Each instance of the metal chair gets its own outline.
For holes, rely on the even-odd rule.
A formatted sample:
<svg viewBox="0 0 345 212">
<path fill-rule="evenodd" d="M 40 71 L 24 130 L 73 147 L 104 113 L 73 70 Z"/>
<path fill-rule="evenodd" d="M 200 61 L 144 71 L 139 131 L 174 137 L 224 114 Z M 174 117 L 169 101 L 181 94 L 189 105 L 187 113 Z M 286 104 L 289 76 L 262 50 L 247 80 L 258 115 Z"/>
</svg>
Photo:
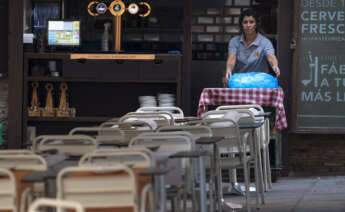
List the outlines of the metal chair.
<svg viewBox="0 0 345 212">
<path fill-rule="evenodd" d="M 224 139 L 217 143 L 218 148 L 215 149 L 218 150 L 214 153 L 215 167 L 216 177 L 215 181 L 217 184 L 218 208 L 222 208 L 223 203 L 232 209 L 238 209 L 242 206 L 229 202 L 225 202 L 223 198 L 222 191 L 222 180 L 221 169 L 227 169 L 234 170 L 230 173 L 234 173 L 235 168 L 243 168 L 244 173 L 246 204 L 247 211 L 251 210 L 250 204 L 249 183 L 250 170 L 248 168 L 249 163 L 252 159 L 253 154 L 252 152 L 248 158 L 247 154 L 247 150 L 252 150 L 248 141 L 248 134 L 241 135 L 238 124 L 239 114 L 236 112 L 230 112 L 226 114 L 223 112 L 214 111 L 210 111 L 205 113 L 202 120 L 195 121 L 191 124 L 200 124 L 205 125 L 211 128 L 213 136 L 217 136 L 224 137 Z"/>
<path fill-rule="evenodd" d="M 263 152 L 262 157 L 264 183 L 265 191 L 267 191 L 272 188 L 271 170 L 270 163 L 269 149 L 270 135 L 270 128 L 269 119 L 262 116 L 254 118 L 258 121 L 264 121 L 264 126 L 263 124 L 260 128 L 260 145 Z M 225 105 L 217 107 L 216 110 L 227 110 L 227 111 L 235 109 L 248 109 L 253 112 L 254 115 L 261 113 L 264 113 L 262 106 L 253 104 L 254 105 Z"/>
<path fill-rule="evenodd" d="M 250 153 L 250 160 L 247 161 L 254 163 L 255 176 L 256 192 L 256 207 L 259 208 L 259 199 L 261 196 L 261 203 L 265 204 L 264 203 L 264 191 L 263 186 L 264 184 L 262 174 L 262 169 L 260 153 L 260 128 L 255 129 L 254 136 L 250 136 L 250 141 L 248 146 L 246 152 Z M 210 111 L 204 114 L 203 118 L 213 117 L 218 116 L 216 117 L 221 117 L 228 118 L 229 114 L 236 114 L 234 113 L 240 114 L 236 116 L 238 124 L 252 124 L 256 122 L 255 116 L 251 110 L 247 109 L 234 109 L 229 111 L 225 110 L 218 110 Z M 234 168 L 230 173 L 232 176 L 233 182 L 234 180 L 236 184 L 236 173 Z M 244 129 L 246 130 L 241 130 L 242 134 L 246 132 L 251 133 L 251 129 Z M 235 153 L 236 153 L 237 149 L 233 149 L 229 151 Z"/>
<path fill-rule="evenodd" d="M 0 150 L 0 168 L 5 168 L 11 170 L 15 177 L 17 191 L 16 191 L 18 204 L 17 208 L 20 208 L 20 211 L 23 212 L 25 211 L 27 206 L 26 203 L 30 203 L 34 197 L 43 193 L 44 187 L 42 183 L 25 183 L 25 184 L 21 182 L 22 178 L 29 174 L 33 171 L 43 171 L 47 170 L 47 164 L 45 160 L 42 156 L 34 154 L 34 153 L 27 150 Z"/>
<path fill-rule="evenodd" d="M 76 201 L 82 204 L 86 211 L 95 211 L 99 212 L 113 210 L 130 210 L 134 212 L 138 212 L 138 196 L 136 178 L 132 169 L 125 165 L 121 164 L 117 164 L 112 166 L 89 166 L 67 167 L 60 171 L 57 177 L 57 197 L 61 199 Z"/>
<path fill-rule="evenodd" d="M 1 187 L 0 194 L 0 211 L 10 211 L 17 212 L 17 195 L 16 180 L 14 174 L 9 170 L 4 168 L 0 168 L 0 189 Z"/>
<path fill-rule="evenodd" d="M 170 170 L 171 170 L 166 176 L 166 181 L 168 185 L 168 195 L 173 200 L 177 197 L 177 210 L 180 210 L 180 200 L 183 199 L 183 208 L 185 212 L 187 209 L 187 193 L 192 194 L 193 203 L 197 202 L 194 188 L 196 188 L 195 174 L 196 164 L 189 158 L 184 158 L 180 160 L 170 160 L 169 157 L 179 152 L 191 151 L 195 149 L 195 138 L 189 132 L 161 132 L 157 133 L 144 133 L 134 138 L 130 142 L 130 147 L 139 146 L 148 147 L 155 146 L 159 146 L 155 154 L 164 155 L 162 158 L 166 157 L 167 164 L 161 165 L 157 159 L 158 165 L 164 166 Z M 206 199 L 204 190 L 202 190 L 199 197 Z M 205 209 L 204 205 L 200 205 L 200 210 L 204 211 Z M 201 171 L 199 177 L 204 177 L 204 172 Z M 194 210 L 196 210 L 196 205 L 192 204 Z M 204 201 L 199 201 L 203 204 L 207 203 Z M 204 168 L 201 164 L 203 171 Z"/>
<path fill-rule="evenodd" d="M 115 165 L 119 163 L 124 164 L 131 167 L 135 173 L 138 181 L 138 190 L 140 195 L 140 211 L 145 212 L 147 207 L 146 206 L 147 196 L 149 196 L 150 206 L 154 206 L 151 181 L 152 181 L 151 177 L 147 176 L 142 176 L 139 174 L 145 171 L 156 167 L 156 163 L 155 159 L 152 155 L 152 153 L 149 149 L 145 148 L 120 148 L 122 149 L 101 150 L 96 150 L 92 153 L 86 154 L 81 158 L 79 162 L 79 166 L 88 166 L 93 165 L 100 166 L 110 166 Z"/>
</svg>

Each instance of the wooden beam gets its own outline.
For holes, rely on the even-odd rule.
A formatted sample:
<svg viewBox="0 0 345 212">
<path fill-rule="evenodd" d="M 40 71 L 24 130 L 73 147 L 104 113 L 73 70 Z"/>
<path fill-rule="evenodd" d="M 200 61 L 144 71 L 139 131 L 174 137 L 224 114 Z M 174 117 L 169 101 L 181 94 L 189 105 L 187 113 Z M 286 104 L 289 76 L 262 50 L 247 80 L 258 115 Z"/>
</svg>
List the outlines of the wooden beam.
<svg viewBox="0 0 345 212">
<path fill-rule="evenodd" d="M 191 112 L 191 77 L 192 55 L 192 30 L 191 32 L 192 24 L 192 0 L 184 0 L 184 5 L 183 28 L 183 47 L 182 70 L 182 107 L 185 114 L 185 115 L 190 116 Z M 197 106 L 193 106 L 193 108 L 197 108 Z"/>
<path fill-rule="evenodd" d="M 8 60 L 8 136 L 9 148 L 20 148 L 22 144 L 23 107 L 22 103 L 23 91 L 23 25 L 23 16 L 24 0 L 9 0 L 9 16 L 8 39 L 9 37 L 8 52 L 9 57 Z"/>
</svg>

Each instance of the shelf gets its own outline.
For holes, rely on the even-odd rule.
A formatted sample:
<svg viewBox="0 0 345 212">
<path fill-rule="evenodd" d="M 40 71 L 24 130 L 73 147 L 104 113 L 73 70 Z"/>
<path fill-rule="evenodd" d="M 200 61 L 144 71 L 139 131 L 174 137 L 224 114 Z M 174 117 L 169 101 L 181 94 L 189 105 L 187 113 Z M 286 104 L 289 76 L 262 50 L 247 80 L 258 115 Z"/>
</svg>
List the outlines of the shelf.
<svg viewBox="0 0 345 212">
<path fill-rule="evenodd" d="M 125 33 L 141 33 L 139 32 L 148 33 L 183 33 L 183 28 L 150 28 L 144 27 L 146 28 L 136 28 L 128 27 L 123 29 Z"/>
<path fill-rule="evenodd" d="M 109 120 L 110 119 L 115 118 L 113 117 L 102 117 L 99 116 L 95 117 L 28 117 L 28 121 L 31 122 L 104 122 Z"/>
<path fill-rule="evenodd" d="M 128 80 L 108 79 L 89 79 L 71 78 L 53 77 L 28 77 L 27 80 L 29 81 L 46 82 L 44 81 L 55 82 L 85 82 L 104 83 L 108 83 L 106 82 L 113 83 L 177 83 L 177 81 L 175 80 Z"/>
</svg>

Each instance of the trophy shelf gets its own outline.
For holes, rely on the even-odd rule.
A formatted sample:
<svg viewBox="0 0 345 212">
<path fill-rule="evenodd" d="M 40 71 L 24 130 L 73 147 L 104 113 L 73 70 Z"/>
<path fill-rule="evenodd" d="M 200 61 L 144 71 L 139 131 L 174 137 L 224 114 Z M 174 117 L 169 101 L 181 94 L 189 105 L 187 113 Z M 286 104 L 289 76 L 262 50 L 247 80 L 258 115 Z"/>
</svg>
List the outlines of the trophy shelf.
<svg viewBox="0 0 345 212">
<path fill-rule="evenodd" d="M 23 111 L 25 111 L 23 119 L 23 129 L 24 141 L 28 129 L 35 129 L 36 135 L 51 134 L 61 134 L 68 133 L 70 129 L 80 126 L 95 126 L 110 119 L 117 118 L 140 107 L 138 97 L 148 95 L 156 96 L 161 93 L 167 93 L 174 94 L 176 105 L 181 107 L 181 95 L 182 55 L 166 54 L 94 54 L 54 53 L 41 53 L 25 52 L 24 56 L 23 77 Z M 49 112 L 46 108 L 48 93 L 46 87 L 49 83 L 54 88 L 49 95 L 52 102 Z M 60 88 L 65 82 L 68 87 L 67 94 L 61 95 Z M 71 59 L 72 54 L 78 58 L 90 58 L 88 59 Z M 64 95 L 64 104 L 60 104 Z M 35 91 L 33 84 L 38 84 Z"/>
</svg>

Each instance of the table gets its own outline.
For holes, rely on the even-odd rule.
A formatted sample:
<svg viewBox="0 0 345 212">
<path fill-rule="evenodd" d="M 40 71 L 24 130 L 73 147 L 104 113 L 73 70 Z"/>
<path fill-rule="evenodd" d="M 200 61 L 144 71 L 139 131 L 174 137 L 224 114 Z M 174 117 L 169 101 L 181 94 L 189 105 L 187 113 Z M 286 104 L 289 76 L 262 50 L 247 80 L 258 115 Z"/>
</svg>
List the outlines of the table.
<svg viewBox="0 0 345 212">
<path fill-rule="evenodd" d="M 207 106 L 210 105 L 218 106 L 223 105 L 249 104 L 257 104 L 263 106 L 273 107 L 276 109 L 275 122 L 275 129 L 280 130 L 287 128 L 287 123 L 285 111 L 283 103 L 284 97 L 284 93 L 282 88 L 204 88 L 200 96 L 198 110 L 197 114 L 200 116 L 207 111 Z"/>
</svg>

